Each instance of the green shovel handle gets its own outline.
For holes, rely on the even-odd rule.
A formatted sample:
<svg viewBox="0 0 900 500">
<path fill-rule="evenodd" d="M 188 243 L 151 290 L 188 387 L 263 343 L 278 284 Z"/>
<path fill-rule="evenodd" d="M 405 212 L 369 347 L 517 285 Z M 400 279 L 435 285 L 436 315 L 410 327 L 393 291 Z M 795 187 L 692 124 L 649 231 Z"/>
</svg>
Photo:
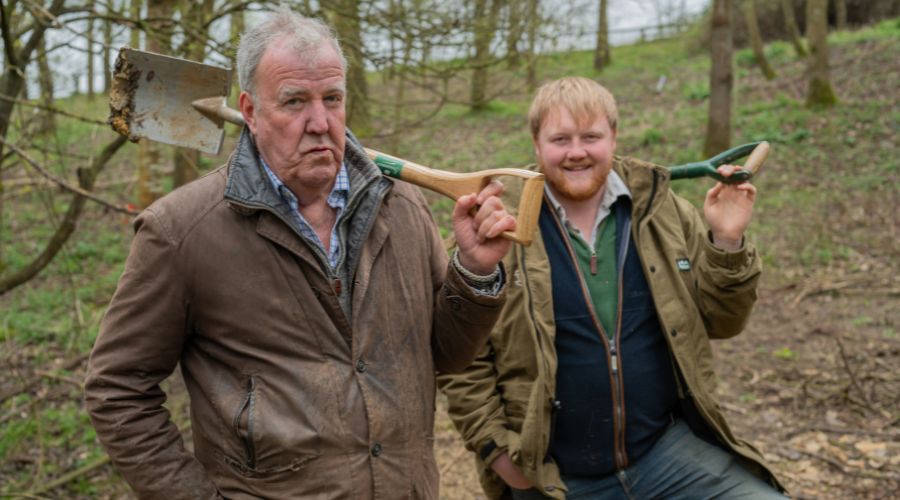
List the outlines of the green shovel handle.
<svg viewBox="0 0 900 500">
<path fill-rule="evenodd" d="M 671 178 L 676 180 L 701 177 L 705 176 L 714 178 L 718 181 L 729 184 L 744 182 L 752 178 L 758 171 L 768 152 L 768 143 L 764 141 L 758 141 L 734 147 L 706 160 L 669 167 Z M 760 156 L 761 160 L 753 162 L 748 161 L 748 169 L 735 172 L 730 177 L 724 177 L 715 169 L 721 165 L 732 164 L 744 157 L 756 152 L 758 147 L 762 151 L 755 156 Z"/>
</svg>

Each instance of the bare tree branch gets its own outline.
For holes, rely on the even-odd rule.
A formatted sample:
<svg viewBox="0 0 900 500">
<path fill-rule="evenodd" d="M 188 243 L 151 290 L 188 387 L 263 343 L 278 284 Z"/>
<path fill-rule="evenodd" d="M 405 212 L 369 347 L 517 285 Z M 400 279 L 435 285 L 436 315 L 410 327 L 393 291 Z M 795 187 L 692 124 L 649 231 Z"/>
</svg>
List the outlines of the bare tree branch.
<svg viewBox="0 0 900 500">
<path fill-rule="evenodd" d="M 81 188 L 74 186 L 55 176 L 28 155 L 24 150 L 0 137 L 0 142 L 18 155 L 43 176 L 64 189 L 77 195 L 91 200 L 105 207 L 118 212 L 130 215 L 137 215 L 139 212 L 107 201 Z"/>
</svg>

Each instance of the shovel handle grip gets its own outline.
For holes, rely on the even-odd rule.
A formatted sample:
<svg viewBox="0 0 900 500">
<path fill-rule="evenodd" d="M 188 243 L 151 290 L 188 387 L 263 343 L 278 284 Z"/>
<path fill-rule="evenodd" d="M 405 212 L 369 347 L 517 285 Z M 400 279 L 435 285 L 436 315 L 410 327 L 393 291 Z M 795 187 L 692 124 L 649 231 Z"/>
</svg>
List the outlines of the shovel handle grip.
<svg viewBox="0 0 900 500">
<path fill-rule="evenodd" d="M 427 167 L 370 149 L 366 148 L 367 154 L 386 176 L 402 180 L 444 195 L 454 200 L 462 196 L 478 192 L 495 177 L 510 176 L 524 179 L 524 184 L 518 205 L 516 230 L 502 233 L 503 237 L 526 246 L 530 245 L 536 229 L 543 195 L 544 175 L 530 170 L 511 168 L 488 169 L 476 172 L 464 173 L 450 172 Z"/>
<path fill-rule="evenodd" d="M 759 173 L 770 151 L 770 146 L 768 142 L 763 141 L 741 145 L 728 150 L 708 160 L 669 167 L 670 175 L 673 180 L 707 176 L 724 183 L 731 184 L 748 181 Z M 716 168 L 721 165 L 733 162 L 749 154 L 749 157 L 742 170 L 735 172 L 730 177 L 725 177 L 719 174 Z"/>
</svg>

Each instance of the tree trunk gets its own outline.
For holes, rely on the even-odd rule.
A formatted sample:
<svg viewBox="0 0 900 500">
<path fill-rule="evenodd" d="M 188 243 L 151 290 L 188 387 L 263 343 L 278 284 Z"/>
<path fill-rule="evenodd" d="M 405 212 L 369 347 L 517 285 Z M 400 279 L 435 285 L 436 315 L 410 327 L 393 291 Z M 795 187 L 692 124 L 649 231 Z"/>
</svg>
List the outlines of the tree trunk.
<svg viewBox="0 0 900 500">
<path fill-rule="evenodd" d="M 793 0 L 781 0 L 781 6 L 786 28 L 796 53 L 798 57 L 805 57 L 807 53 L 797 24 L 793 6 Z"/>
<path fill-rule="evenodd" d="M 94 0 L 90 0 L 86 5 L 89 15 L 87 27 L 86 39 L 87 49 L 86 53 L 87 61 L 87 95 L 89 99 L 93 99 L 95 93 L 94 84 L 95 69 L 94 36 L 94 14 L 95 4 Z"/>
<path fill-rule="evenodd" d="M 142 0 L 130 0 L 130 18 L 135 22 L 141 19 Z M 136 49 L 140 49 L 141 47 L 140 39 L 141 31 L 139 27 L 135 24 L 130 30 L 130 47 Z"/>
<path fill-rule="evenodd" d="M 528 0 L 527 23 L 528 34 L 527 57 L 527 64 L 526 81 L 529 92 L 534 92 L 537 87 L 537 79 L 536 72 L 537 62 L 536 45 L 540 23 L 539 14 L 539 0 Z"/>
<path fill-rule="evenodd" d="M 521 54 L 519 48 L 519 44 L 521 40 L 524 29 L 522 12 L 523 6 L 521 2 L 516 0 L 506 2 L 508 10 L 507 54 L 506 55 L 507 65 L 509 69 L 517 68 L 521 62 Z"/>
<path fill-rule="evenodd" d="M 103 56 L 103 67 L 104 83 L 103 92 L 107 96 L 111 88 L 112 81 L 111 65 L 111 47 L 113 42 L 112 37 L 112 22 L 109 18 L 103 21 L 103 38 L 104 46 L 102 50 Z M 106 11 L 108 15 L 115 14 L 119 10 L 112 2 L 106 6 Z"/>
<path fill-rule="evenodd" d="M 746 22 L 748 34 L 750 38 L 753 51 L 758 65 L 766 79 L 771 80 L 775 78 L 776 74 L 766 57 L 757 18 L 755 4 L 755 0 L 744 0 L 744 14 Z"/>
<path fill-rule="evenodd" d="M 182 24 L 186 26 L 194 39 L 185 44 L 182 53 L 184 57 L 190 60 L 203 61 L 205 57 L 205 50 L 208 37 L 207 30 L 204 26 L 208 15 L 213 11 L 213 0 L 203 0 L 202 5 L 197 5 L 195 1 L 181 0 L 179 7 L 181 14 Z M 172 187 L 177 188 L 197 178 L 199 174 L 199 168 L 201 155 L 199 151 L 193 148 L 175 147 L 173 151 L 173 162 Z"/>
<path fill-rule="evenodd" d="M 162 146 L 146 139 L 140 141 L 138 151 L 138 170 L 137 191 L 138 203 L 141 208 L 146 207 L 164 194 L 162 189 L 156 186 L 157 172 L 166 169 L 161 150 Z M 163 54 L 171 54 L 170 27 L 161 25 L 172 19 L 174 14 L 175 0 L 154 0 L 147 3 L 147 18 L 153 21 L 152 31 L 146 33 L 145 43 L 147 51 Z"/>
<path fill-rule="evenodd" d="M 846 0 L 835 0 L 836 25 L 836 29 L 841 31 L 847 29 L 847 7 Z"/>
<path fill-rule="evenodd" d="M 711 156 L 726 149 L 730 146 L 731 133 L 731 114 L 733 79 L 732 0 L 713 0 L 710 37 L 711 57 L 710 82 L 710 96 L 707 131 L 704 152 L 706 156 Z"/>
<path fill-rule="evenodd" d="M 39 74 L 40 99 L 43 104 L 47 106 L 52 106 L 54 98 L 54 93 L 53 74 L 49 64 L 49 56 L 46 51 L 47 42 L 45 37 L 38 48 L 37 59 Z M 40 128 L 42 133 L 46 135 L 51 133 L 55 128 L 55 114 L 47 110 L 40 110 L 41 116 Z"/>
<path fill-rule="evenodd" d="M 337 0 L 330 5 L 324 7 L 329 13 L 334 27 L 342 43 L 342 47 L 348 62 L 347 79 L 347 123 L 353 132 L 361 136 L 365 136 L 371 132 L 371 120 L 368 105 L 368 86 L 366 78 L 359 9 L 360 0 Z"/>
<path fill-rule="evenodd" d="M 609 42 L 608 37 L 608 18 L 607 14 L 608 0 L 599 0 L 599 6 L 598 25 L 596 46 L 595 48 L 593 65 L 595 70 L 601 71 L 611 63 Z"/>
<path fill-rule="evenodd" d="M 834 93 L 830 82 L 827 39 L 827 0 L 807 0 L 807 8 L 806 12 L 807 30 L 806 34 L 810 49 L 810 54 L 807 60 L 808 90 L 806 102 L 807 106 L 831 106 L 837 103 L 837 98 Z"/>
<path fill-rule="evenodd" d="M 475 0 L 474 17 L 472 25 L 474 38 L 474 66 L 470 90 L 470 106 L 473 111 L 478 111 L 486 109 L 489 102 L 488 96 L 489 70 L 492 57 L 490 45 L 495 33 L 501 0 Z"/>
<path fill-rule="evenodd" d="M 402 125 L 403 119 L 403 113 L 407 75 L 412 59 L 412 52 L 414 40 L 414 35 L 412 30 L 404 30 L 403 39 L 403 49 L 402 60 L 395 75 L 397 77 L 393 107 L 393 111 L 391 145 L 391 151 L 395 154 L 401 154 L 400 149 L 399 151 L 401 135 L 398 133 Z M 412 6 L 417 16 L 420 15 L 421 4 L 421 0 L 414 0 Z M 399 6 L 401 17 L 408 18 L 408 12 L 402 12 L 403 6 Z"/>
</svg>

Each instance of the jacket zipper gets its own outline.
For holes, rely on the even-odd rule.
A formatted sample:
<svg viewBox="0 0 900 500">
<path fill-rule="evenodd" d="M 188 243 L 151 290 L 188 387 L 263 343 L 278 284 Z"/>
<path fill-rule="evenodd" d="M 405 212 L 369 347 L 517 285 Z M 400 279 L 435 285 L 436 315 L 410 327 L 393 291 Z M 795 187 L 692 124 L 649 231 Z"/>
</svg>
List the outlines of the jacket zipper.
<svg viewBox="0 0 900 500">
<path fill-rule="evenodd" d="M 568 239 L 567 234 L 558 217 L 553 218 L 561 235 L 578 276 L 585 302 L 590 312 L 593 322 L 599 333 L 607 352 L 610 377 L 610 383 L 613 409 L 614 458 L 617 469 L 624 469 L 628 463 L 625 447 L 624 396 L 623 386 L 619 364 L 619 340 L 621 336 L 622 284 L 621 270 L 624 264 L 624 259 L 620 259 L 620 270 L 617 282 L 618 295 L 616 332 L 611 342 L 608 337 L 594 310 L 584 278 L 578 270 L 579 268 L 574 251 Z M 627 235 L 622 248 L 627 248 Z"/>
<path fill-rule="evenodd" d="M 233 427 L 239 439 L 242 443 L 245 451 L 245 466 L 250 469 L 255 469 L 255 448 L 253 442 L 253 413 L 255 406 L 256 392 L 256 381 L 255 377 L 251 375 L 248 379 L 246 394 L 233 419 Z M 241 436 L 240 430 L 241 418 L 246 412 L 247 416 L 247 422 L 246 437 Z"/>
</svg>

